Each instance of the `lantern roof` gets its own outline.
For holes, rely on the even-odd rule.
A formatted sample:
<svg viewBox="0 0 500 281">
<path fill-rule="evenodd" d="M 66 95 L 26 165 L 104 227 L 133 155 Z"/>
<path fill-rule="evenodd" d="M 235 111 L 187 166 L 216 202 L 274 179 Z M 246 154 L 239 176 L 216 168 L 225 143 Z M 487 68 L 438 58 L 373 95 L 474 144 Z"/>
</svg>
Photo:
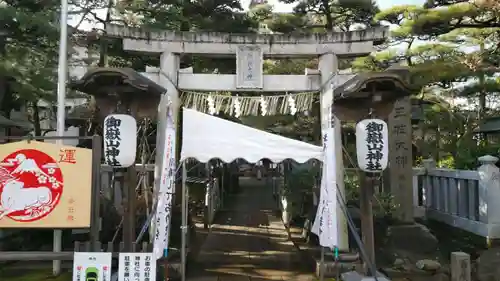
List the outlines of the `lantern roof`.
<svg viewBox="0 0 500 281">
<path fill-rule="evenodd" d="M 421 88 L 413 85 L 410 70 L 406 67 L 397 66 L 389 68 L 384 71 L 380 72 L 359 73 L 343 84 L 333 90 L 334 106 L 333 110 L 340 119 L 346 121 L 358 121 L 369 116 L 385 118 L 392 110 L 393 105 L 395 101 L 402 97 L 408 96 L 418 92 Z"/>
<path fill-rule="evenodd" d="M 132 97 L 143 98 L 147 97 L 158 98 L 166 91 L 166 89 L 142 75 L 133 69 L 131 68 L 119 68 L 100 67 L 89 70 L 81 79 L 70 83 L 71 88 L 100 98 L 116 96 L 114 97 L 121 97 L 125 95 L 131 95 Z"/>
<path fill-rule="evenodd" d="M 123 110 L 127 111 L 133 109 L 135 118 L 156 118 L 158 103 L 161 97 L 166 91 L 166 89 L 139 73 L 131 68 L 102 68 L 95 68 L 90 70 L 80 79 L 71 83 L 70 87 L 75 90 L 91 95 L 95 98 L 96 106 L 99 109 L 95 111 L 97 119 L 103 118 L 112 113 Z"/>
<path fill-rule="evenodd" d="M 415 87 L 411 80 L 410 70 L 406 67 L 397 66 L 395 67 L 391 67 L 381 72 L 377 72 L 359 73 L 339 87 L 334 90 L 334 96 L 335 102 L 339 102 L 347 100 L 353 100 L 370 98 L 374 94 L 382 94 L 382 101 L 384 97 L 391 98 L 396 98 L 409 95 L 419 90 L 419 87 Z"/>
</svg>

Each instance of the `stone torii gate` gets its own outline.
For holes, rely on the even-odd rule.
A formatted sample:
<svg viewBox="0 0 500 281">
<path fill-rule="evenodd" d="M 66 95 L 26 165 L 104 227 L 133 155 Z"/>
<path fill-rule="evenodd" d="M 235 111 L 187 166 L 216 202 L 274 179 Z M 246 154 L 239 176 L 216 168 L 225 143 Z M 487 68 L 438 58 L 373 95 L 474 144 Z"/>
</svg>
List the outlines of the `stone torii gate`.
<svg viewBox="0 0 500 281">
<path fill-rule="evenodd" d="M 338 74 L 338 60 L 342 58 L 366 56 L 374 50 L 374 45 L 388 38 L 389 32 L 387 28 L 381 27 L 356 31 L 306 35 L 282 35 L 238 34 L 207 32 L 189 32 L 157 31 L 128 28 L 116 25 L 108 25 L 106 31 L 108 36 L 123 38 L 123 47 L 125 51 L 155 54 L 160 55 L 160 69 L 151 69 L 144 75 L 168 90 L 159 104 L 159 128 L 164 128 L 167 103 L 171 103 L 175 111 L 180 109 L 179 90 L 215 92 L 220 91 L 240 92 L 244 91 L 261 92 L 319 92 L 323 97 L 326 92 L 333 90 L 354 76 Z M 237 74 L 208 74 L 192 73 L 192 70 L 180 69 L 180 54 L 194 54 L 204 56 L 219 57 L 236 56 Z M 305 70 L 305 75 L 263 75 L 263 58 L 314 58 L 319 56 L 319 71 Z M 339 249 L 348 251 L 348 230 L 343 212 L 339 208 Z M 337 157 L 337 181 L 343 197 L 344 195 L 344 167 L 342 157 Z M 340 120 L 335 117 L 336 139 L 341 140 Z M 161 147 L 163 129 L 158 129 L 157 144 Z M 342 156 L 342 145 L 339 140 L 335 152 Z M 156 162 L 161 164 L 162 155 L 158 150 Z M 255 67 L 248 67 L 249 63 Z"/>
</svg>

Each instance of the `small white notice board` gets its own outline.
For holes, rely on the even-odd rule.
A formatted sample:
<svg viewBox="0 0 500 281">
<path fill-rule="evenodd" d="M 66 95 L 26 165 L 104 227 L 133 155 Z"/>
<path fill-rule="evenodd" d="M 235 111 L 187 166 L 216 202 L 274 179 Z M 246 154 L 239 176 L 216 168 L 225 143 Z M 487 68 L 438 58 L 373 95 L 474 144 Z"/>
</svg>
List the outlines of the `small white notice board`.
<svg viewBox="0 0 500 281">
<path fill-rule="evenodd" d="M 119 271 L 118 273 L 119 281 L 156 281 L 156 261 L 153 257 L 153 253 L 119 253 Z"/>
<path fill-rule="evenodd" d="M 77 252 L 74 253 L 73 276 L 73 281 L 111 281 L 111 268 L 112 254 L 110 253 Z"/>
</svg>

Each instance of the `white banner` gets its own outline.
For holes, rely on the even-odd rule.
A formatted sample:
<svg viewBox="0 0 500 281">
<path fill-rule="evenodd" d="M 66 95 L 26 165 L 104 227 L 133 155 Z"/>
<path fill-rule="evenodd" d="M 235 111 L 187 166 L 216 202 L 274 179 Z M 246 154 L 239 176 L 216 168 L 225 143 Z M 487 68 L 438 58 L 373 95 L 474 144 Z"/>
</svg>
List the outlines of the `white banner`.
<svg viewBox="0 0 500 281">
<path fill-rule="evenodd" d="M 175 179 L 176 173 L 175 152 L 176 128 L 171 115 L 167 116 L 167 122 L 165 136 L 165 144 L 163 150 L 162 170 L 160 177 L 160 182 L 158 200 L 158 204 L 155 217 L 156 226 L 155 228 L 154 247 L 153 252 L 157 260 L 158 259 L 167 254 L 171 219 L 173 195 L 175 191 Z"/>
<path fill-rule="evenodd" d="M 312 232 L 318 235 L 320 246 L 332 248 L 338 246 L 337 204 L 336 168 L 334 148 L 335 141 L 334 138 L 334 128 L 329 128 L 324 131 L 323 136 L 324 154 L 322 170 L 322 175 L 320 195 L 320 200 L 317 211 L 315 220 L 312 228 Z"/>
</svg>

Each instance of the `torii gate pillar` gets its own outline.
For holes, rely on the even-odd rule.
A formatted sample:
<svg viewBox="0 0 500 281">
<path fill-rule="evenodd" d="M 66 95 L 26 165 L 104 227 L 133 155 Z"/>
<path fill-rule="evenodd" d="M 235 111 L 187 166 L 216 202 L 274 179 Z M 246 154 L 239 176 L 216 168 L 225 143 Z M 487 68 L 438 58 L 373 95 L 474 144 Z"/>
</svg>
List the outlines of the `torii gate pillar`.
<svg viewBox="0 0 500 281">
<path fill-rule="evenodd" d="M 171 114 L 175 125 L 177 125 L 178 114 L 180 106 L 179 92 L 177 87 L 178 79 L 178 73 L 180 66 L 180 59 L 179 54 L 165 52 L 160 55 L 160 68 L 161 70 L 158 75 L 158 83 L 166 89 L 166 93 L 161 98 L 160 103 L 158 106 L 158 127 L 156 141 L 157 147 L 163 146 L 165 132 L 160 128 L 165 128 L 166 124 L 165 123 L 167 118 L 168 110 L 172 110 Z M 156 152 L 155 163 L 162 163 L 163 155 L 163 149 L 157 149 Z M 155 170 L 155 186 L 159 186 L 160 171 L 156 165 Z"/>
<path fill-rule="evenodd" d="M 180 103 L 179 95 L 177 87 L 178 73 L 180 65 L 180 59 L 178 54 L 165 52 L 160 55 L 160 66 L 162 70 L 158 76 L 158 82 L 166 89 L 166 93 L 161 96 L 157 111 L 157 120 L 158 120 L 156 136 L 156 150 L 155 163 L 162 163 L 164 156 L 164 149 L 166 134 L 165 130 L 167 123 L 168 115 L 171 115 L 175 126 L 177 126 Z M 162 165 L 155 165 L 154 176 L 154 186 L 156 187 L 160 186 Z M 150 236 L 153 237 L 157 227 L 154 219 L 151 223 L 150 231 Z M 169 275 L 168 270 L 168 263 L 165 259 L 164 264 L 164 276 L 167 277 Z M 160 189 L 154 189 L 153 204 L 157 204 L 156 199 Z M 184 274 L 184 267 L 181 272 Z M 182 229 L 183 233 L 187 230 Z M 185 257 L 183 257 L 184 262 Z"/>
</svg>

